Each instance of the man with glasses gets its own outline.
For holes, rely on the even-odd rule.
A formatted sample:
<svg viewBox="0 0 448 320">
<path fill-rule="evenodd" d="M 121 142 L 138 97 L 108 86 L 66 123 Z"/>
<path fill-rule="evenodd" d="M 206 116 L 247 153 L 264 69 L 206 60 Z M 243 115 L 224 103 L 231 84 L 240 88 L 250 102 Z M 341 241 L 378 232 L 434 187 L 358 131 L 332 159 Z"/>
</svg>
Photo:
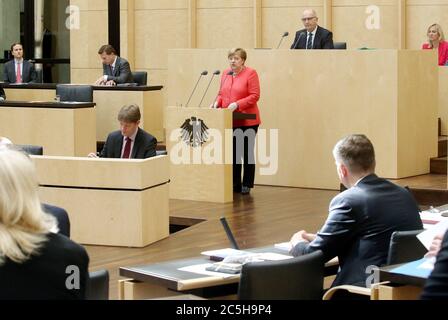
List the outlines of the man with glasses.
<svg viewBox="0 0 448 320">
<path fill-rule="evenodd" d="M 314 49 L 334 49 L 333 39 L 332 36 L 332 32 L 319 26 L 318 25 L 318 18 L 315 10 L 311 9 L 306 9 L 303 13 L 302 19 L 305 29 L 300 30 L 296 32 L 296 35 L 293 43 L 290 49 L 305 49 L 309 50 Z"/>
</svg>

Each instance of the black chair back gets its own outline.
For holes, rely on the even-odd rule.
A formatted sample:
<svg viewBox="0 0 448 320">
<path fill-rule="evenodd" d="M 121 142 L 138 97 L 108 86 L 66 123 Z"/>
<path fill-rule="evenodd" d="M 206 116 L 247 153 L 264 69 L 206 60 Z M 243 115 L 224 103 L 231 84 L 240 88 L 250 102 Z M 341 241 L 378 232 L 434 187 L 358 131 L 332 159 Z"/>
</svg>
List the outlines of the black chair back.
<svg viewBox="0 0 448 320">
<path fill-rule="evenodd" d="M 347 49 L 347 45 L 346 42 L 334 42 L 334 49 L 345 50 Z"/>
<path fill-rule="evenodd" d="M 426 249 L 416 236 L 424 230 L 413 230 L 411 231 L 395 231 L 391 236 L 388 255 L 387 264 L 391 265 L 403 263 L 421 259 L 427 251 Z"/>
<path fill-rule="evenodd" d="M 317 251 L 312 253 L 290 259 L 276 261 L 250 262 L 243 265 L 239 284 L 238 295 L 239 299 L 246 300 L 318 300 L 322 299 L 323 291 L 324 266 L 323 255 L 321 251 Z"/>
<path fill-rule="evenodd" d="M 87 283 L 86 292 L 86 300 L 109 300 L 109 275 L 108 271 L 104 269 L 99 271 L 89 272 L 89 278 Z"/>
<path fill-rule="evenodd" d="M 147 84 L 147 72 L 143 71 L 137 71 L 132 73 L 134 80 L 134 82 L 138 84 L 140 86 L 146 86 Z"/>
<path fill-rule="evenodd" d="M 56 95 L 60 97 L 60 102 L 93 102 L 93 87 L 89 85 L 77 85 L 61 84 L 56 85 Z"/>
</svg>

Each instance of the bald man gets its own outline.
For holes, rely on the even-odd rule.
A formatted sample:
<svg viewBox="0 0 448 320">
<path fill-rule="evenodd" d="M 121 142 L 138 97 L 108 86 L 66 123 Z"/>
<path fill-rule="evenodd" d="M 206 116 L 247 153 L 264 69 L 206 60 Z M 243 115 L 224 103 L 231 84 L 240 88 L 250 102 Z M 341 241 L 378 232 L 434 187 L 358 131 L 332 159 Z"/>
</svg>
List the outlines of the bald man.
<svg viewBox="0 0 448 320">
<path fill-rule="evenodd" d="M 311 9 L 306 9 L 303 13 L 301 19 L 305 28 L 296 32 L 296 35 L 294 41 L 291 46 L 291 49 L 304 49 L 308 50 L 315 49 L 334 49 L 333 39 L 332 32 L 318 25 L 318 18 L 315 10 Z"/>
</svg>

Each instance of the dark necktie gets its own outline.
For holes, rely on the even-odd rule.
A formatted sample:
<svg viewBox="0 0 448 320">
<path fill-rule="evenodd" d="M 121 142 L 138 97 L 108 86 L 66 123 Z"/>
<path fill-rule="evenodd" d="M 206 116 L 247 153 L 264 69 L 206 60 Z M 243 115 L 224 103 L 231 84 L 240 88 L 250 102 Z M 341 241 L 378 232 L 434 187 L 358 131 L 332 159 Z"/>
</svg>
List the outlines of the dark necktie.
<svg viewBox="0 0 448 320">
<path fill-rule="evenodd" d="M 110 64 L 111 74 L 114 75 L 114 67 L 111 65 Z"/>
<path fill-rule="evenodd" d="M 129 159 L 130 157 L 130 155 L 132 140 L 126 136 L 125 141 L 126 139 L 125 146 L 122 158 L 125 159 Z"/>
<path fill-rule="evenodd" d="M 314 34 L 310 33 L 308 35 L 307 45 L 306 49 L 312 49 L 312 45 L 313 35 Z"/>
</svg>

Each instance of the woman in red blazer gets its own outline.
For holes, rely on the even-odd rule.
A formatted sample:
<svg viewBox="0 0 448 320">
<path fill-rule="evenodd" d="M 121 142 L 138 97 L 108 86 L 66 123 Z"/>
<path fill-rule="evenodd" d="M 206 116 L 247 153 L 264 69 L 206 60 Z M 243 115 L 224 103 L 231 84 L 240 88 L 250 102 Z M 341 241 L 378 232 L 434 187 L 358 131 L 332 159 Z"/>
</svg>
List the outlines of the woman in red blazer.
<svg viewBox="0 0 448 320">
<path fill-rule="evenodd" d="M 233 127 L 234 132 L 233 139 L 233 184 L 234 192 L 245 194 L 249 194 L 254 185 L 255 167 L 255 158 L 254 154 L 255 138 L 259 126 L 261 122 L 257 102 L 260 97 L 260 87 L 258 75 L 255 70 L 245 66 L 245 62 L 247 58 L 247 54 L 245 50 L 240 48 L 229 50 L 228 56 L 230 67 L 223 72 L 221 79 L 221 86 L 217 98 L 212 107 L 217 108 L 228 108 L 234 112 L 250 114 L 256 114 L 256 119 L 238 120 L 233 120 Z M 244 158 L 244 171 L 243 178 L 241 181 L 241 174 L 242 168 L 241 159 Z"/>
<path fill-rule="evenodd" d="M 440 67 L 446 65 L 448 58 L 448 42 L 445 41 L 444 36 L 443 30 L 439 24 L 433 24 L 427 29 L 428 43 L 422 44 L 422 49 L 438 49 L 438 63 Z"/>
</svg>

